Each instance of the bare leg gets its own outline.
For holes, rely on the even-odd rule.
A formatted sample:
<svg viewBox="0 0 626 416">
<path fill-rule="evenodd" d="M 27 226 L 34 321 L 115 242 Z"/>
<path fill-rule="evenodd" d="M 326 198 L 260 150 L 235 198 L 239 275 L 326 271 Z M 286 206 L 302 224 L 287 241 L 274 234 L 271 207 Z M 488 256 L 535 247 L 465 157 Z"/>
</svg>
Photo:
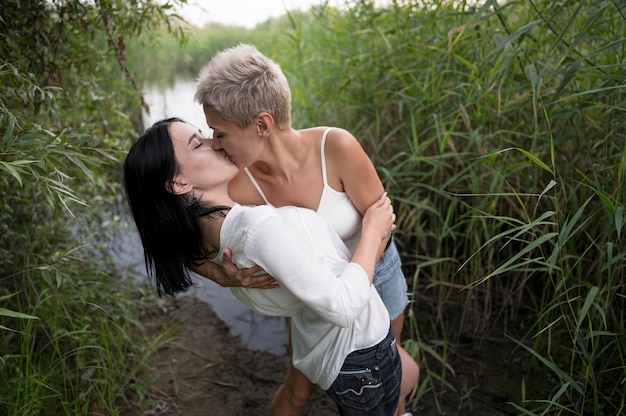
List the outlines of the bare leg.
<svg viewBox="0 0 626 416">
<path fill-rule="evenodd" d="M 284 381 L 275 394 L 271 404 L 270 416 L 300 416 L 301 412 L 318 385 L 312 383 L 305 375 L 294 367 L 292 361 L 291 325 L 289 320 L 288 331 L 288 350 L 290 358 L 289 365 Z"/>
<path fill-rule="evenodd" d="M 416 385 L 419 378 L 419 367 L 416 361 L 400 345 L 404 316 L 404 311 L 398 317 L 391 321 L 391 326 L 396 338 L 397 345 L 402 364 L 402 377 L 400 391 L 400 399 L 398 409 L 395 415 L 403 415 L 406 411 L 406 396 L 408 396 Z"/>
<path fill-rule="evenodd" d="M 294 367 L 290 362 L 284 382 L 279 388 L 274 396 L 272 402 L 270 416 L 299 416 L 313 393 L 317 386 L 309 381 L 307 377 Z"/>
</svg>

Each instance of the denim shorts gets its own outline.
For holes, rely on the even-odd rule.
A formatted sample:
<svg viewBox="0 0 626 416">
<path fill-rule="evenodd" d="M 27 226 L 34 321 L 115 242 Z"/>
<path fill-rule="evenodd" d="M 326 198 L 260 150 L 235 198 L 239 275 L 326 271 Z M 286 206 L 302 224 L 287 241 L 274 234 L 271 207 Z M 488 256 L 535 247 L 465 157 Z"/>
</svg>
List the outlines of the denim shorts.
<svg viewBox="0 0 626 416">
<path fill-rule="evenodd" d="M 348 355 L 336 379 L 326 392 L 335 402 L 341 416 L 390 416 L 395 414 L 399 401 L 402 372 L 401 362 L 393 333 L 390 329 L 385 339 L 375 346 L 355 351 Z"/>
<path fill-rule="evenodd" d="M 402 271 L 400 257 L 394 241 L 393 236 L 390 244 L 381 257 L 376 265 L 373 279 L 373 283 L 388 311 L 391 321 L 399 316 L 405 309 L 408 303 L 408 289 L 405 276 Z"/>
</svg>

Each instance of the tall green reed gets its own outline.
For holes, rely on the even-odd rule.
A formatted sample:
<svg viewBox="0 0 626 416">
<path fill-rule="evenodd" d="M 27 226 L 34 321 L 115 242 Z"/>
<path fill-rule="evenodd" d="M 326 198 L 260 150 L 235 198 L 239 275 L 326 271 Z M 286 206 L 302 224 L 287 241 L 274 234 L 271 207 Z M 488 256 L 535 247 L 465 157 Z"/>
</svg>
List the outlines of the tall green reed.
<svg viewBox="0 0 626 416">
<path fill-rule="evenodd" d="M 409 325 L 411 337 L 439 366 L 439 371 L 426 363 L 426 379 L 445 379 L 447 348 L 467 336 L 479 346 L 484 338 L 505 332 L 519 344 L 519 351 L 535 358 L 534 370 L 549 374 L 555 389 L 547 389 L 513 406 L 528 413 L 618 414 L 623 408 L 626 379 L 624 325 L 624 171 L 626 128 L 624 113 L 626 18 L 617 1 L 584 1 L 558 2 L 521 0 L 505 2 L 487 1 L 481 3 L 394 1 L 383 9 L 369 1 L 351 2 L 349 9 L 317 8 L 319 23 L 298 34 L 291 57 L 283 60 L 300 70 L 293 72 L 295 121 L 300 124 L 335 124 L 352 130 L 371 154 L 396 205 L 399 229 L 397 234 L 409 278 L 422 308 L 435 313 Z M 425 348 L 436 339 L 440 349 Z M 521 325 L 531 321 L 531 331 Z M 525 375 L 531 385 L 533 373 Z"/>
</svg>

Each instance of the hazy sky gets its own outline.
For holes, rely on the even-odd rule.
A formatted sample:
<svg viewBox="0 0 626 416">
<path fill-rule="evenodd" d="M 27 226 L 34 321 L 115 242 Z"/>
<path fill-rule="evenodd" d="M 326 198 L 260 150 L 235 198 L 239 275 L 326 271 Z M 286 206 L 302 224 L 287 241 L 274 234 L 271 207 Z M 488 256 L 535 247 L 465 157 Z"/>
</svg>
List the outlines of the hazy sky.
<svg viewBox="0 0 626 416">
<path fill-rule="evenodd" d="M 229 24 L 243 26 L 249 28 L 254 27 L 256 24 L 264 21 L 271 17 L 276 17 L 285 14 L 287 10 L 292 10 L 296 9 L 307 10 L 311 5 L 323 3 L 323 0 L 189 0 L 187 5 L 183 9 L 178 12 L 184 19 L 193 24 L 200 26 L 208 22 L 217 22 L 227 25 Z M 341 3 L 338 1 L 331 1 L 330 4 L 336 4 Z"/>
</svg>

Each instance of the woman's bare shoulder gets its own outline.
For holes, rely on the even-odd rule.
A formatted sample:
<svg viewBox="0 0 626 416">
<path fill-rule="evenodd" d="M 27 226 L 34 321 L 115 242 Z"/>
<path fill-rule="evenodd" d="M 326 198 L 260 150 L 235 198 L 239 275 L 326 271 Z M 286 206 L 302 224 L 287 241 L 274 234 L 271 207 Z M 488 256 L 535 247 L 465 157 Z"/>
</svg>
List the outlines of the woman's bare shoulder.
<svg viewBox="0 0 626 416">
<path fill-rule="evenodd" d="M 231 198 L 236 202 L 243 205 L 263 205 L 265 202 L 262 197 L 254 186 L 251 180 L 243 170 L 240 170 L 236 176 L 229 182 L 228 188 L 228 192 Z"/>
<path fill-rule="evenodd" d="M 323 126 L 318 126 L 300 130 L 301 137 L 319 144 L 325 132 L 327 131 L 325 148 L 331 148 L 335 151 L 345 152 L 358 151 L 362 151 L 362 147 L 354 135 L 347 130 L 339 127 Z"/>
<path fill-rule="evenodd" d="M 344 161 L 348 162 L 352 161 L 356 158 L 367 157 L 366 153 L 358 140 L 352 133 L 345 129 L 336 127 L 329 131 L 327 137 L 325 145 L 325 150 L 327 157 L 340 163 Z"/>
</svg>

